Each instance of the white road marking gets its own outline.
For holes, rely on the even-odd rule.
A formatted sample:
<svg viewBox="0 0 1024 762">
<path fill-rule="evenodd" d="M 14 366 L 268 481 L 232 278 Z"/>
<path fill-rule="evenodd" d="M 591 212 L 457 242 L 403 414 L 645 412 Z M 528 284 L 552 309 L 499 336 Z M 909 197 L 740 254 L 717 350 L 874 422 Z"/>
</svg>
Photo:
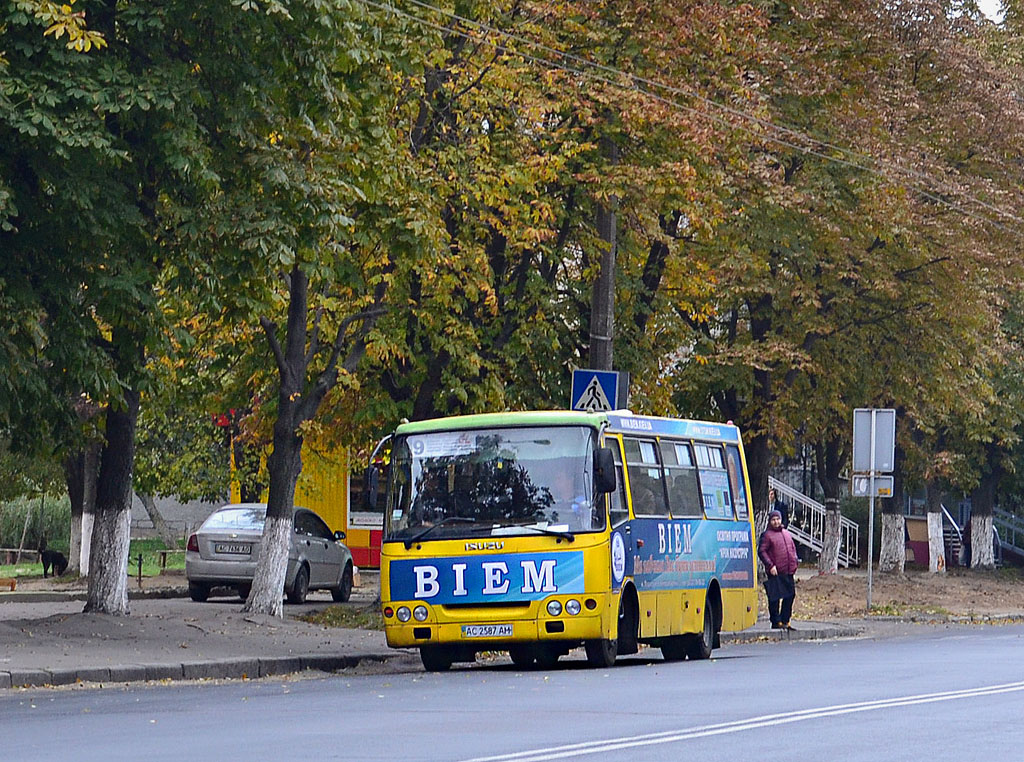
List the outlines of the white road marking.
<svg viewBox="0 0 1024 762">
<path fill-rule="evenodd" d="M 758 728 L 783 725 L 813 719 L 897 707 L 923 704 L 1024 691 L 1024 681 L 961 690 L 922 694 L 814 708 L 784 713 L 765 715 L 729 722 L 634 736 L 564 745 L 507 754 L 473 758 L 463 762 L 539 762 L 660 744 L 673 743 L 697 738 L 743 731 Z"/>
</svg>

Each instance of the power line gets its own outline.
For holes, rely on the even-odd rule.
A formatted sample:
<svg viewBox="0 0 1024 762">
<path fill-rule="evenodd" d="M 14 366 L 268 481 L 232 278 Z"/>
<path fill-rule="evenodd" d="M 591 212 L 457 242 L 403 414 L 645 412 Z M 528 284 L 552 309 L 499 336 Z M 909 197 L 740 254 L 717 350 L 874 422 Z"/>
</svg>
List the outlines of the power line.
<svg viewBox="0 0 1024 762">
<path fill-rule="evenodd" d="M 867 163 L 867 161 L 909 177 L 917 177 L 936 185 L 934 178 L 919 172 L 883 162 L 873 157 L 820 140 L 801 132 L 720 103 L 694 92 L 670 86 L 574 55 L 436 7 L 417 0 L 406 0 L 413 4 L 473 27 L 578 63 L 589 68 L 614 74 L 629 81 L 629 85 L 606 76 L 520 51 L 515 51 L 515 55 L 529 62 L 574 74 L 624 90 L 636 92 L 672 108 L 796 151 L 870 174 L 891 182 L 892 178 Z M 816 146 L 860 159 L 866 159 L 864 163 L 827 154 L 820 150 L 792 142 L 776 135 L 758 133 L 751 127 L 736 124 L 723 118 L 681 103 L 644 88 L 641 84 L 657 87 L 673 94 L 693 98 L 747 122 L 794 137 Z M 368 0 L 355 0 L 363 5 L 404 17 L 422 26 L 472 40 L 480 39 L 466 31 L 434 22 L 385 3 Z M 977 214 L 914 183 L 906 182 L 905 186 L 923 197 L 968 217 L 984 222 L 1005 232 L 1015 234 L 1014 230 L 988 217 Z M 983 208 L 1019 223 L 1024 222 L 1022 218 L 970 195 L 959 193 L 961 197 Z M 493 46 L 502 47 L 496 43 L 487 41 Z"/>
</svg>

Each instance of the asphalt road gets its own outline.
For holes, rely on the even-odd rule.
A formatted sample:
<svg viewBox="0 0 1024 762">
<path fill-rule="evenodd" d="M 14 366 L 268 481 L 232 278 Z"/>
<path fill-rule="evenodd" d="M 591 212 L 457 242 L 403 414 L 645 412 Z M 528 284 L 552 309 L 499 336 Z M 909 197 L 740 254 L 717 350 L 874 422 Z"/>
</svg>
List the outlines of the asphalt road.
<svg viewBox="0 0 1024 762">
<path fill-rule="evenodd" d="M 503 660 L 444 673 L 345 674 L 319 679 L 176 685 L 108 690 L 34 690 L 0 695 L 0 732 L 5 760 L 209 759 L 486 760 L 493 762 L 575 758 L 649 760 L 676 759 L 797 760 L 1019 759 L 1024 739 L 1024 625 L 966 627 L 915 627 L 910 635 L 889 638 L 730 645 L 709 662 L 666 663 L 657 658 L 631 657 L 606 670 L 588 670 L 581 659 L 564 659 L 554 671 L 522 672 Z"/>
</svg>

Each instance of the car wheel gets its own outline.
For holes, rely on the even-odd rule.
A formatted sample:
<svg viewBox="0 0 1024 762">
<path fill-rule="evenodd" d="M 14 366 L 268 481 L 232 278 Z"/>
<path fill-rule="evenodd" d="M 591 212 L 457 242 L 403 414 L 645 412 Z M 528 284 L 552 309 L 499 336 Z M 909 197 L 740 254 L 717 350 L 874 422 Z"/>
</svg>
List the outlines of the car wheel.
<svg viewBox="0 0 1024 762">
<path fill-rule="evenodd" d="M 347 564 L 342 575 L 341 580 L 338 587 L 331 590 L 332 598 L 335 602 L 346 602 L 350 600 L 353 583 L 353 570 L 351 564 Z"/>
<path fill-rule="evenodd" d="M 239 596 L 242 600 L 247 600 L 251 591 L 251 584 L 244 584 L 237 587 L 237 592 Z"/>
<path fill-rule="evenodd" d="M 303 565 L 298 570 L 292 587 L 289 591 L 287 596 L 289 603 L 296 604 L 300 604 L 305 602 L 309 587 L 309 572 L 307 566 Z"/>
<path fill-rule="evenodd" d="M 209 593 L 209 587 L 203 584 L 193 582 L 189 582 L 188 587 L 190 598 L 196 602 L 204 602 L 208 599 Z"/>
</svg>

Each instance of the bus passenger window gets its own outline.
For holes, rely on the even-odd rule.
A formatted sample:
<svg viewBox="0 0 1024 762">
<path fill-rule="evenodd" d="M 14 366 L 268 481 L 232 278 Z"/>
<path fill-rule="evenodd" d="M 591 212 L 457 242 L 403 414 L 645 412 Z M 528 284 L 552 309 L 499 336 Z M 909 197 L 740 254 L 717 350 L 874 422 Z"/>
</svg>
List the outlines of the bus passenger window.
<svg viewBox="0 0 1024 762">
<path fill-rule="evenodd" d="M 665 471 L 666 485 L 668 489 L 670 509 L 673 517 L 702 517 L 702 505 L 696 470 L 693 466 L 693 460 L 688 443 L 661 440 L 661 453 Z"/>
<path fill-rule="evenodd" d="M 733 519 L 732 495 L 722 451 L 719 447 L 695 443 L 694 447 L 698 468 L 703 507 L 707 518 L 714 519 Z"/>
<path fill-rule="evenodd" d="M 626 466 L 630 482 L 630 491 L 634 515 L 639 516 L 668 516 L 669 514 L 662 469 L 657 453 L 656 444 L 652 441 L 624 438 Z"/>
</svg>

